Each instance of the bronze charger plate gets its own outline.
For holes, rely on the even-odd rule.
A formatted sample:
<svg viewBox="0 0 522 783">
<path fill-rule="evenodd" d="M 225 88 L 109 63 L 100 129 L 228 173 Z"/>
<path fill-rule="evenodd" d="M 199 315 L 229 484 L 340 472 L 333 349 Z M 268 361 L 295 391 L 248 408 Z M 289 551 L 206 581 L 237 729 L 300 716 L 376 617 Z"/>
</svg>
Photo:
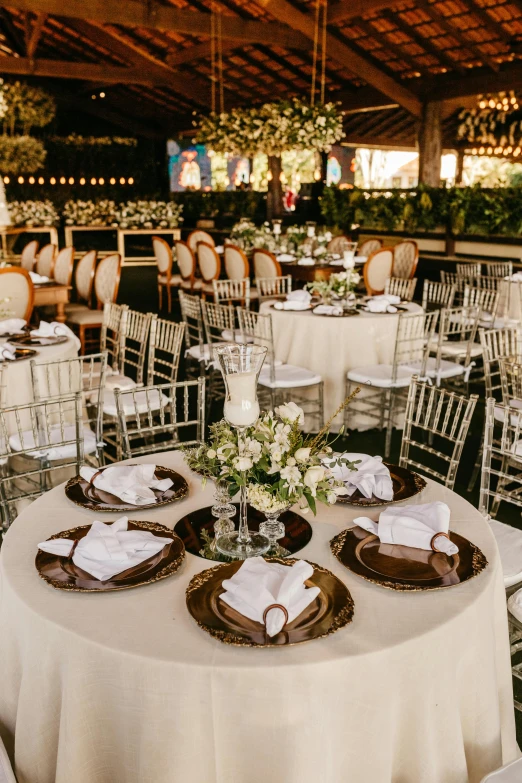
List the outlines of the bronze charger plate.
<svg viewBox="0 0 522 783">
<path fill-rule="evenodd" d="M 0 363 L 6 363 L 8 364 L 14 361 L 21 361 L 25 360 L 30 359 L 37 355 L 38 353 L 36 350 L 24 348 L 17 348 L 15 351 L 15 359 L 8 359 L 10 360 L 0 358 Z"/>
<path fill-rule="evenodd" d="M 459 549 L 458 555 L 450 557 L 442 553 L 397 545 L 382 544 L 377 537 L 357 526 L 341 532 L 330 541 L 331 551 L 346 568 L 366 580 L 387 588 L 400 591 L 410 591 L 433 590 L 455 586 L 469 580 L 485 569 L 489 562 L 479 548 L 462 536 L 450 530 L 449 536 Z"/>
<path fill-rule="evenodd" d="M 312 313 L 318 317 L 322 317 L 339 318 L 357 316 L 361 313 L 356 309 L 345 310 L 341 313 L 336 315 L 331 313 L 316 313 L 315 308 L 319 305 L 315 305 Z"/>
<path fill-rule="evenodd" d="M 134 505 L 126 503 L 116 496 L 98 489 L 79 475 L 70 479 L 65 486 L 65 496 L 77 505 L 90 510 L 100 512 L 124 512 L 155 508 L 181 499 L 188 494 L 188 485 L 186 481 L 179 473 L 164 467 L 156 466 L 155 478 L 160 479 L 170 478 L 173 482 L 172 486 L 163 492 L 155 490 L 156 502 L 144 505 Z"/>
<path fill-rule="evenodd" d="M 273 637 L 267 637 L 263 624 L 250 620 L 218 599 L 224 591 L 222 584 L 223 580 L 231 578 L 242 565 L 242 560 L 213 567 L 198 574 L 192 578 L 186 591 L 187 609 L 199 626 L 213 637 L 226 644 L 241 646 L 272 648 L 297 644 L 330 635 L 352 621 L 354 613 L 354 603 L 348 588 L 333 573 L 314 563 L 310 563 L 314 569 L 312 577 L 304 583 L 308 586 L 318 586 L 321 591 L 317 597 L 295 620 L 286 624 L 280 633 Z M 295 563 L 297 559 L 265 558 L 269 562 L 278 562 L 288 566 Z"/>
<path fill-rule="evenodd" d="M 373 496 L 367 499 L 358 489 L 350 496 L 338 496 L 336 501 L 351 505 L 367 507 L 386 505 L 400 502 L 415 496 L 421 492 L 427 486 L 427 482 L 423 477 L 408 469 L 387 463 L 383 463 L 389 469 L 393 487 L 393 498 L 390 502 Z"/>
<path fill-rule="evenodd" d="M 157 523 L 129 519 L 128 528 L 132 530 L 145 530 L 165 537 L 165 546 L 161 551 L 134 567 L 115 575 L 110 580 L 100 581 L 74 564 L 71 556 L 64 557 L 40 551 L 36 554 L 35 564 L 41 578 L 57 589 L 79 592 L 104 592 L 127 589 L 155 582 L 169 576 L 177 571 L 185 557 L 185 549 L 181 539 L 165 526 Z M 78 541 L 88 533 L 91 525 L 85 525 L 61 532 L 52 536 L 48 540 L 67 538 Z"/>
<path fill-rule="evenodd" d="M 213 527 L 216 520 L 211 513 L 211 505 L 196 510 L 181 518 L 174 527 L 174 531 L 182 540 L 187 551 L 194 555 L 207 559 L 200 551 L 205 550 L 206 542 L 201 534 L 206 532 L 211 538 L 215 537 Z M 281 514 L 279 518 L 285 525 L 285 536 L 278 540 L 278 544 L 290 554 L 294 554 L 306 546 L 312 538 L 312 529 L 310 523 L 302 516 L 293 511 L 289 510 Z M 249 529 L 258 532 L 260 523 L 266 519 L 263 513 L 248 505 L 248 517 Z M 237 511 L 236 515 L 233 519 L 237 527 L 239 515 L 239 504 L 235 504 Z"/>
<path fill-rule="evenodd" d="M 69 338 L 65 335 L 52 335 L 48 337 L 35 337 L 30 334 L 26 334 L 18 336 L 14 335 L 9 337 L 8 342 L 17 345 L 42 347 L 61 344 L 67 342 Z"/>
<path fill-rule="evenodd" d="M 273 309 L 279 312 L 305 312 L 313 309 L 313 307 L 317 306 L 310 303 L 305 308 L 301 308 L 297 310 L 293 310 L 293 309 L 286 310 L 283 308 L 275 308 L 274 303 L 270 305 L 271 309 Z M 278 301 L 282 301 L 284 300 L 280 300 Z"/>
</svg>

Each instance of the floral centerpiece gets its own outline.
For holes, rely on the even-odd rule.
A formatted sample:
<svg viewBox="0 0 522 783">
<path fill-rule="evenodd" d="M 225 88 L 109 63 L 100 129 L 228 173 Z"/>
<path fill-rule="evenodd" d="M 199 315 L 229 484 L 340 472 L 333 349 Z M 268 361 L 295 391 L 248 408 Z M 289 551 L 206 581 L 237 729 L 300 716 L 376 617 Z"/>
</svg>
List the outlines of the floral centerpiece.
<svg viewBox="0 0 522 783">
<path fill-rule="evenodd" d="M 325 302 L 329 302 L 332 298 L 339 299 L 347 299 L 353 293 L 361 278 L 359 273 L 352 269 L 348 269 L 341 272 L 331 274 L 328 280 L 313 281 L 307 286 L 312 293 L 322 297 Z"/>
<path fill-rule="evenodd" d="M 163 228 L 176 228 L 183 220 L 181 214 L 183 209 L 183 205 L 173 202 L 140 200 L 140 201 L 130 201 L 119 204 L 115 212 L 114 221 L 121 229 L 132 228 L 144 228 L 146 229 L 158 227 Z"/>
<path fill-rule="evenodd" d="M 254 222 L 248 219 L 242 219 L 235 224 L 232 229 L 230 234 L 230 238 L 233 243 L 240 247 L 246 252 L 250 252 L 254 247 L 268 250 L 274 253 L 278 248 L 277 239 L 273 233 L 269 222 L 265 222 L 261 227 L 257 227 Z"/>
<path fill-rule="evenodd" d="M 9 201 L 9 208 L 12 224 L 15 226 L 40 227 L 56 225 L 59 221 L 59 217 L 53 204 L 50 200 L 40 201 L 26 200 L 28 201 Z"/>
<path fill-rule="evenodd" d="M 63 210 L 63 214 L 66 225 L 83 226 L 109 226 L 115 222 L 117 207 L 115 201 L 105 199 L 96 202 L 89 200 L 70 200 L 65 203 Z"/>
</svg>

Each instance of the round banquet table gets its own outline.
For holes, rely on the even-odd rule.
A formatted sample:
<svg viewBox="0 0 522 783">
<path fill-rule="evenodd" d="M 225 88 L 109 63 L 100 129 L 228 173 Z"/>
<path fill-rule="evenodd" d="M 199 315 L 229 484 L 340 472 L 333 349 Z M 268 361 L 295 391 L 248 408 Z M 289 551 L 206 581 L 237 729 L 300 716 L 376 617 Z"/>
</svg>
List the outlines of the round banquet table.
<svg viewBox="0 0 522 783">
<path fill-rule="evenodd" d="M 351 368 L 392 363 L 399 315 L 395 314 L 375 314 L 367 313 L 346 317 L 334 317 L 314 315 L 311 311 L 293 311 L 275 310 L 270 302 L 263 302 L 260 309 L 264 313 L 271 313 L 273 326 L 275 358 L 285 363 L 306 368 L 322 376 L 324 383 L 324 398 L 325 420 L 330 418 L 344 399 L 346 374 Z M 375 419 L 348 410 L 349 416 L 348 428 L 362 430 L 375 427 Z M 421 306 L 411 302 L 406 306 L 410 312 L 422 312 Z M 331 429 L 338 429 L 343 420 L 340 413 Z M 304 390 L 299 389 L 301 396 Z"/>
<path fill-rule="evenodd" d="M 40 579 L 33 564 L 38 542 L 59 531 L 93 521 L 95 515 L 68 502 L 61 485 L 48 492 L 22 513 L 8 531 L 1 551 L 0 654 L 3 681 L 0 690 L 0 733 L 13 759 L 19 783 L 262 783 L 466 783 L 478 783 L 484 774 L 517 757 L 505 598 L 500 562 L 493 536 L 477 510 L 453 492 L 430 481 L 418 502 L 446 501 L 452 509 L 451 527 L 480 546 L 490 563 L 485 571 L 460 586 L 433 592 L 406 593 L 383 589 L 350 573 L 330 553 L 328 541 L 359 514 L 342 504 L 323 510 L 312 521 L 313 539 L 298 555 L 331 569 L 348 587 L 356 604 L 353 622 L 329 637 L 286 648 L 259 649 L 230 647 L 204 633 L 187 612 L 184 593 L 192 576 L 214 564 L 189 554 L 178 572 L 169 578 L 147 586 L 105 594 L 59 592 Z M 177 469 L 189 480 L 190 492 L 183 501 L 153 510 L 132 512 L 131 517 L 164 523 L 170 528 L 186 513 L 211 503 L 213 491 L 185 466 L 180 452 L 169 452 L 140 459 Z M 104 521 L 116 519 L 113 514 L 102 514 Z"/>
</svg>

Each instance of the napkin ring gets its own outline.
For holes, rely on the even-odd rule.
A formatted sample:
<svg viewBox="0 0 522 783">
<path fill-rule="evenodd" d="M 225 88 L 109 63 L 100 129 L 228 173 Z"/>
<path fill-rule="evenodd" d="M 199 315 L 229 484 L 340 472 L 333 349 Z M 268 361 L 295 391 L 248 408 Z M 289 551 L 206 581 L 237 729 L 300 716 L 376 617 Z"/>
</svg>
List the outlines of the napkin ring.
<svg viewBox="0 0 522 783">
<path fill-rule="evenodd" d="M 93 475 L 89 481 L 89 485 L 90 483 L 93 487 L 94 486 L 94 482 L 97 477 L 102 474 L 103 470 L 104 469 L 98 469 Z"/>
<path fill-rule="evenodd" d="M 284 613 L 285 619 L 284 625 L 288 624 L 289 617 L 287 609 L 281 604 L 274 603 L 266 607 L 263 614 L 263 624 L 266 625 L 266 618 L 268 613 L 271 609 L 278 608 Z"/>
<path fill-rule="evenodd" d="M 448 534 L 443 532 L 439 532 L 434 535 L 431 540 L 430 545 L 431 549 L 436 552 L 441 552 L 443 551 L 437 548 L 436 549 L 435 543 L 436 539 L 440 536 L 442 536 L 448 539 L 449 541 L 449 536 Z"/>
</svg>

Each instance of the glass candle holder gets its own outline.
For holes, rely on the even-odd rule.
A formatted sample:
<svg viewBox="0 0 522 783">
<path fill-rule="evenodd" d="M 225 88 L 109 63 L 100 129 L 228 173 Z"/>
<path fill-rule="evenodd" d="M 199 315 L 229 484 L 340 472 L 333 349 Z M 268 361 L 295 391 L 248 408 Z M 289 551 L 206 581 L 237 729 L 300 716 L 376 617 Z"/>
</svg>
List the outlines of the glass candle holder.
<svg viewBox="0 0 522 783">
<path fill-rule="evenodd" d="M 355 255 L 357 247 L 357 243 L 349 242 L 345 247 L 343 251 L 343 265 L 345 269 L 350 269 L 354 268 L 355 264 Z"/>
</svg>

